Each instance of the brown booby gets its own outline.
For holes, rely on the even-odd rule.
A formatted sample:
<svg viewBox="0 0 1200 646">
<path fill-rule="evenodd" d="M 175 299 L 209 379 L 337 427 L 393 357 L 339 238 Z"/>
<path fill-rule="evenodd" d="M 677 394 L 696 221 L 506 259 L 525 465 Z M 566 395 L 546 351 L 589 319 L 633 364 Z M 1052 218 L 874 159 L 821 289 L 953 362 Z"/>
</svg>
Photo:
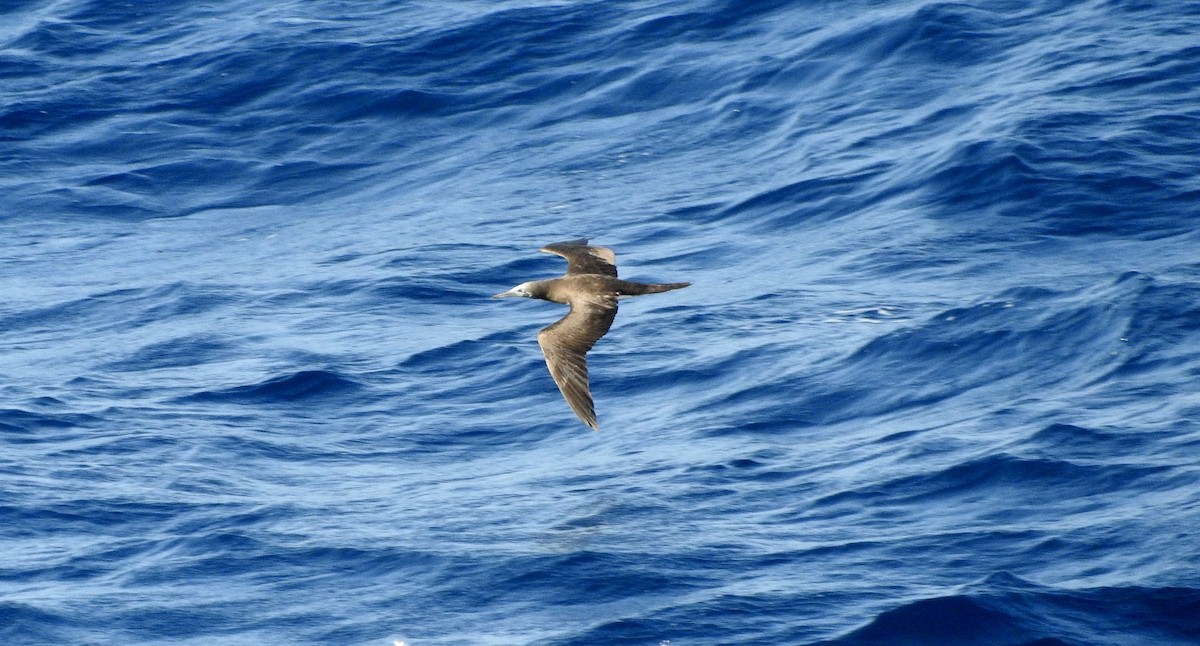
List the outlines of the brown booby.
<svg viewBox="0 0 1200 646">
<path fill-rule="evenodd" d="M 536 298 L 571 306 L 567 315 L 553 324 L 539 331 L 538 338 L 550 373 L 569 406 L 583 422 L 594 429 L 598 428 L 586 365 L 586 354 L 609 329 L 616 315 L 618 298 L 664 292 L 685 287 L 691 283 L 646 284 L 617 279 L 615 253 L 609 248 L 589 246 L 586 239 L 554 243 L 543 247 L 539 251 L 561 256 L 569 262 L 566 274 L 558 278 L 523 283 L 505 292 L 495 294 L 493 298 L 518 297 Z"/>
</svg>

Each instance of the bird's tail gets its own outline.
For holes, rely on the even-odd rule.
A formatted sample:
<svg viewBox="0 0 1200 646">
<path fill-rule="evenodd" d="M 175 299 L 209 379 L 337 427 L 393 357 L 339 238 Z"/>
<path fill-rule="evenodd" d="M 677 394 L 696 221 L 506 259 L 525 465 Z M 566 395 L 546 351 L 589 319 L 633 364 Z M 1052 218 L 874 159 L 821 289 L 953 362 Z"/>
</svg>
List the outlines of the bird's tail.
<svg viewBox="0 0 1200 646">
<path fill-rule="evenodd" d="M 687 282 L 660 284 L 648 284 L 623 281 L 625 283 L 621 287 L 621 294 L 629 296 L 634 296 L 648 294 L 659 293 L 683 288 L 688 286 L 692 283 Z"/>
</svg>

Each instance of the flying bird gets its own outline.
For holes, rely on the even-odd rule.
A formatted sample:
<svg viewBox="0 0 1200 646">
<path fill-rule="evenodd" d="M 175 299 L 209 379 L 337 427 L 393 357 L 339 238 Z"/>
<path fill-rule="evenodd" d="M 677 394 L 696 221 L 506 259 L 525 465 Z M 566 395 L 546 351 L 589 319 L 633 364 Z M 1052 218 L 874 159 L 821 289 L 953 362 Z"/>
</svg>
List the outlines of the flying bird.
<svg viewBox="0 0 1200 646">
<path fill-rule="evenodd" d="M 588 246 L 586 238 L 550 244 L 539 250 L 566 258 L 568 265 L 566 274 L 558 278 L 525 282 L 492 298 L 521 297 L 534 298 L 570 305 L 568 314 L 553 324 L 539 331 L 538 338 L 550 373 L 569 406 L 582 421 L 593 429 L 598 429 L 587 369 L 586 354 L 609 329 L 616 315 L 618 299 L 646 294 L 659 293 L 686 287 L 691 283 L 646 284 L 622 280 L 617 277 L 615 253 L 609 248 Z"/>
</svg>

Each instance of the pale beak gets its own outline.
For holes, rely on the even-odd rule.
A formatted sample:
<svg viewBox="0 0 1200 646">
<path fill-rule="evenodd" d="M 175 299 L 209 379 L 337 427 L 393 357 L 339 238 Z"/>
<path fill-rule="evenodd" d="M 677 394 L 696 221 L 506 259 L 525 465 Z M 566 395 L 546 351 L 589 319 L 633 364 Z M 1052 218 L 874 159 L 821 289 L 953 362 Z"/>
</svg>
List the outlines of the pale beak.
<svg viewBox="0 0 1200 646">
<path fill-rule="evenodd" d="M 516 297 L 522 295 L 511 289 L 510 290 L 500 293 L 493 295 L 492 298 L 499 298 Z"/>
</svg>

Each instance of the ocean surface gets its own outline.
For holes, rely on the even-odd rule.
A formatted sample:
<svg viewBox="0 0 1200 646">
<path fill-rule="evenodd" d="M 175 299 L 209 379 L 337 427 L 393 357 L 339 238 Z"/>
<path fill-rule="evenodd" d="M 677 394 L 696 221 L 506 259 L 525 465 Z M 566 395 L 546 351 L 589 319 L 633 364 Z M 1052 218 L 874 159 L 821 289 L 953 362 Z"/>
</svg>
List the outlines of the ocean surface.
<svg viewBox="0 0 1200 646">
<path fill-rule="evenodd" d="M 12 0 L 0 6 L 0 643 L 20 645 L 772 645 L 1121 646 L 1200 645 L 1200 3 L 1188 1 L 671 0 L 182 1 Z M 594 433 L 572 415 L 547 372 L 535 334 L 566 311 L 551 302 L 489 298 L 523 281 L 560 275 L 566 264 L 539 247 L 579 236 L 614 249 L 624 279 L 694 283 L 688 289 L 623 301 L 615 325 L 588 356 L 600 428 Z"/>
</svg>

